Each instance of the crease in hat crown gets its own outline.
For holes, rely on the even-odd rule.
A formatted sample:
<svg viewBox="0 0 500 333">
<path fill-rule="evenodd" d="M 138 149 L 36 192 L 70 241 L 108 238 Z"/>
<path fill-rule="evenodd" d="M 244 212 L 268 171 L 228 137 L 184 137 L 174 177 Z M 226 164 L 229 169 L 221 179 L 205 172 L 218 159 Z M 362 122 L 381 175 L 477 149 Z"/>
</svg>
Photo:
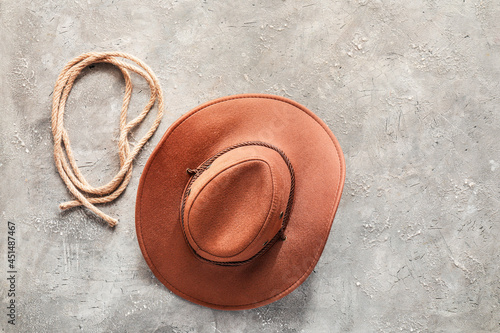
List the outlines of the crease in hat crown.
<svg viewBox="0 0 500 333">
<path fill-rule="evenodd" d="M 186 187 L 181 206 L 181 222 L 186 241 L 196 256 L 211 263 L 222 265 L 235 265 L 247 263 L 262 253 L 276 242 L 286 226 L 285 215 L 293 194 L 293 169 L 282 152 L 276 147 L 260 142 L 248 142 L 228 148 L 211 158 L 196 169 L 191 180 Z"/>
</svg>

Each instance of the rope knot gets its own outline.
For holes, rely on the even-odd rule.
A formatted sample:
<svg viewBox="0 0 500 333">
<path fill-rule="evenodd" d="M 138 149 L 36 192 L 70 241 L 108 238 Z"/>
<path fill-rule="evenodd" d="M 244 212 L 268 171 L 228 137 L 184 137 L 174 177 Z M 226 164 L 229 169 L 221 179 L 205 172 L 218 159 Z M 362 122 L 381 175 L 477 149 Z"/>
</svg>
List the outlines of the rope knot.
<svg viewBox="0 0 500 333">
<path fill-rule="evenodd" d="M 198 169 L 195 169 L 187 168 L 186 172 L 191 175 L 196 175 L 194 174 L 198 173 Z"/>
</svg>

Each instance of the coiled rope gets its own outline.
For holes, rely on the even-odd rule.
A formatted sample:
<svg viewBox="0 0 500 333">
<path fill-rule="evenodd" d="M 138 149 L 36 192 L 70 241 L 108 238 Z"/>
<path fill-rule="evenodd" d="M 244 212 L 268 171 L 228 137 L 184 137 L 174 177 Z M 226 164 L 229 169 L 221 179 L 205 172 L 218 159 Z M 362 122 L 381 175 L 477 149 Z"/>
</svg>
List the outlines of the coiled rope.
<svg viewBox="0 0 500 333">
<path fill-rule="evenodd" d="M 54 140 L 54 157 L 58 172 L 68 188 L 75 198 L 75 200 L 63 203 L 59 207 L 63 210 L 83 205 L 107 222 L 109 226 L 114 227 L 118 221 L 99 210 L 94 204 L 111 202 L 121 194 L 129 183 L 132 173 L 133 161 L 141 149 L 157 129 L 163 115 L 164 103 L 162 93 L 158 79 L 147 65 L 136 57 L 121 52 L 89 52 L 81 55 L 68 62 L 61 72 L 56 82 L 53 94 L 52 115 L 52 132 Z M 108 184 L 98 187 L 94 187 L 88 183 L 78 167 L 72 151 L 69 137 L 64 125 L 63 117 L 66 102 L 75 80 L 84 68 L 95 63 L 109 63 L 119 68 L 125 80 L 125 91 L 120 116 L 120 131 L 118 147 L 120 162 L 120 170 Z M 131 97 L 132 85 L 129 70 L 141 75 L 149 84 L 150 92 L 150 99 L 139 115 L 134 119 L 127 123 L 127 112 Z M 128 135 L 133 128 L 142 122 L 157 101 L 158 114 L 151 127 L 147 132 L 132 148 L 129 146 Z M 128 59 L 139 66 L 133 65 L 118 58 Z"/>
</svg>

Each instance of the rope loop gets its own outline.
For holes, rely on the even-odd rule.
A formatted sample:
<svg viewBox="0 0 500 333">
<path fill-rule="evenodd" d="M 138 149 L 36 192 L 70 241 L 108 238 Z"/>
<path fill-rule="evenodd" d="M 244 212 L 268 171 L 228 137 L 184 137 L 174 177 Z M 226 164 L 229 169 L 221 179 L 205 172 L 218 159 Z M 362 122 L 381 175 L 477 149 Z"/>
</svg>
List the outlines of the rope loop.
<svg viewBox="0 0 500 333">
<path fill-rule="evenodd" d="M 107 222 L 109 226 L 114 227 L 118 221 L 104 213 L 94 205 L 113 201 L 124 191 L 128 184 L 132 175 L 133 161 L 141 149 L 154 133 L 158 127 L 163 115 L 164 105 L 163 96 L 159 81 L 149 67 L 139 59 L 129 54 L 118 52 L 89 52 L 81 55 L 68 62 L 60 73 L 55 85 L 53 95 L 51 128 L 54 140 L 54 156 L 57 169 L 62 179 L 75 198 L 76 199 L 60 204 L 59 208 L 63 210 L 83 205 Z M 66 102 L 75 80 L 84 68 L 96 63 L 109 63 L 119 68 L 125 80 L 125 90 L 120 115 L 120 131 L 118 147 L 120 162 L 120 169 L 113 179 L 103 186 L 95 187 L 88 183 L 78 167 L 72 151 L 69 137 L 64 125 L 63 119 Z M 150 90 L 150 98 L 140 114 L 135 118 L 127 123 L 127 112 L 132 92 L 132 85 L 129 71 L 133 71 L 144 78 L 148 82 Z M 131 130 L 143 121 L 156 102 L 158 111 L 152 126 L 142 138 L 134 145 L 130 147 L 128 136 Z M 131 60 L 135 65 L 124 61 L 119 58 Z"/>
</svg>

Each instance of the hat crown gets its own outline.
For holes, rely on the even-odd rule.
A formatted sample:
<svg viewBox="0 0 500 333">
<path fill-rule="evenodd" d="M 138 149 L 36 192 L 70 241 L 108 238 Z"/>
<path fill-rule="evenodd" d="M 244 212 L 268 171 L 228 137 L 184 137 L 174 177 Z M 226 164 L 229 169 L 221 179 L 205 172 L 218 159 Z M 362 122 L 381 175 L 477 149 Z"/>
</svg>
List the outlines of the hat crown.
<svg viewBox="0 0 500 333">
<path fill-rule="evenodd" d="M 253 258 L 274 241 L 282 228 L 284 216 L 290 197 L 292 180 L 290 168 L 279 150 L 261 145 L 244 145 L 216 155 L 197 169 L 195 174 L 187 186 L 181 208 L 183 232 L 191 248 L 197 256 L 214 263 L 224 264 L 245 262 Z"/>
</svg>

